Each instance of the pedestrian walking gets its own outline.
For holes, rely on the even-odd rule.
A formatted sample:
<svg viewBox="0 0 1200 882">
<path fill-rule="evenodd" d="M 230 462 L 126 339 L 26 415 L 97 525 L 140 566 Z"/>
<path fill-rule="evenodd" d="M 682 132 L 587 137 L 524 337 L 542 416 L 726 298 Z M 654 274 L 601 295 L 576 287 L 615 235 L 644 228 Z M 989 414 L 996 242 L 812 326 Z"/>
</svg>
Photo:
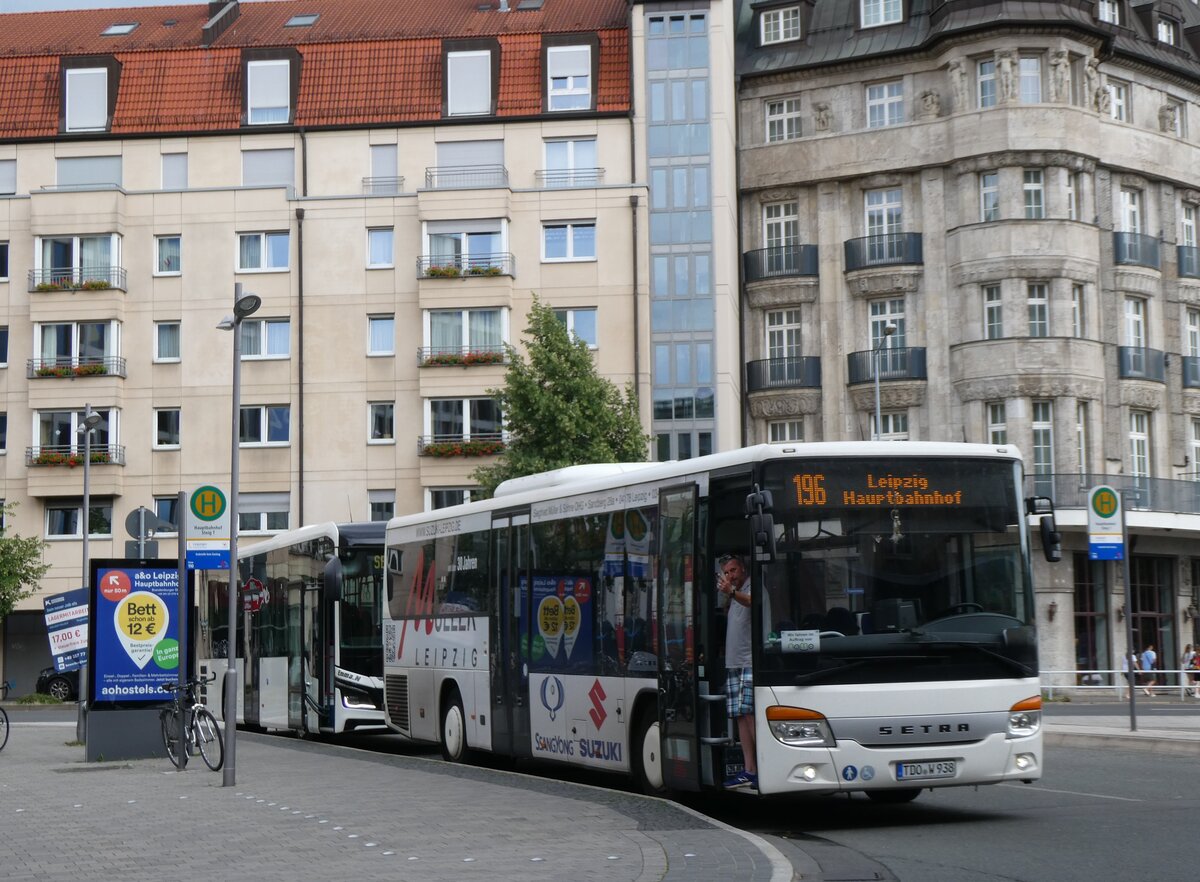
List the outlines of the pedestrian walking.
<svg viewBox="0 0 1200 882">
<path fill-rule="evenodd" d="M 1141 669 L 1143 673 L 1143 683 L 1146 696 L 1153 696 L 1154 692 L 1154 687 L 1157 682 L 1156 672 L 1157 660 L 1157 654 L 1153 644 L 1147 644 L 1141 655 Z"/>
<path fill-rule="evenodd" d="M 1129 692 L 1126 690 L 1132 690 L 1136 688 L 1136 679 L 1139 666 L 1138 660 L 1136 654 L 1131 651 L 1128 653 L 1124 653 L 1122 657 L 1122 677 L 1120 693 L 1121 700 L 1129 699 Z"/>
<path fill-rule="evenodd" d="M 1200 687 L 1197 683 L 1196 671 L 1200 657 L 1191 644 L 1186 644 L 1180 661 L 1181 681 L 1185 688 L 1185 693 L 1193 697 L 1200 697 Z"/>
</svg>

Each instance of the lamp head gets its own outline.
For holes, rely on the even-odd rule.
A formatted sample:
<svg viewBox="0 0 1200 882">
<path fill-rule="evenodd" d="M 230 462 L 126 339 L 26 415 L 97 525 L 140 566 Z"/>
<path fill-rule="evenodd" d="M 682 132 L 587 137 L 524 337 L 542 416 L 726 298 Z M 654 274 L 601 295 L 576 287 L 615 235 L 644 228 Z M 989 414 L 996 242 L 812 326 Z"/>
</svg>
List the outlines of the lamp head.
<svg viewBox="0 0 1200 882">
<path fill-rule="evenodd" d="M 883 329 L 883 333 L 885 337 L 889 337 L 895 334 L 899 328 L 894 322 L 888 322 Z"/>
<path fill-rule="evenodd" d="M 77 428 L 77 433 L 82 435 L 96 428 L 102 421 L 102 415 L 89 409 Z"/>
<path fill-rule="evenodd" d="M 234 305 L 234 314 L 237 320 L 242 320 L 256 312 L 261 307 L 262 299 L 258 295 L 251 293 L 247 293 L 237 298 Z"/>
</svg>

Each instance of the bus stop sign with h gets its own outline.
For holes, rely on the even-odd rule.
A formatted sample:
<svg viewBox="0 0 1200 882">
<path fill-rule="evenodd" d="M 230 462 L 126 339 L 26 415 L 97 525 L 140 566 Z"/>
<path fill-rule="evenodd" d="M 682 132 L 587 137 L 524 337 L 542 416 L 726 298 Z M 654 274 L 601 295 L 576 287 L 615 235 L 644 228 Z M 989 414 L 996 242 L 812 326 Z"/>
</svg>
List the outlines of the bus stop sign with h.
<svg viewBox="0 0 1200 882">
<path fill-rule="evenodd" d="M 231 534 L 230 511 L 225 493 L 216 486 L 206 485 L 196 489 L 189 498 L 184 520 L 185 527 L 186 561 L 188 570 L 209 569 L 230 569 L 230 538 Z"/>
</svg>

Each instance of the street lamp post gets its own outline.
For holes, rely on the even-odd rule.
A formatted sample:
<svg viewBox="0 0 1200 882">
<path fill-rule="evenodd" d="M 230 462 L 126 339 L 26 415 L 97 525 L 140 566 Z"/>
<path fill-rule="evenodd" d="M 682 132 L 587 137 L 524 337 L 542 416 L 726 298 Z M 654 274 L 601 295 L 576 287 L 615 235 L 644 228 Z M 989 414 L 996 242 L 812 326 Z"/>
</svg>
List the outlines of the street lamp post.
<svg viewBox="0 0 1200 882">
<path fill-rule="evenodd" d="M 82 436 L 84 447 L 83 472 L 83 487 L 81 521 L 82 525 L 82 587 L 90 593 L 89 544 L 90 522 L 90 470 L 92 433 L 102 420 L 101 414 L 92 411 L 89 404 L 85 404 L 84 415 L 76 430 L 78 435 Z M 86 741 L 86 703 L 88 699 L 88 670 L 86 661 L 81 671 L 78 690 L 77 740 L 81 742 Z"/>
<path fill-rule="evenodd" d="M 227 668 L 224 685 L 225 757 L 222 786 L 236 786 L 235 750 L 237 683 L 237 652 L 238 578 L 237 545 L 239 521 L 238 488 L 239 484 L 240 398 L 241 322 L 260 308 L 262 299 L 253 293 L 242 294 L 242 283 L 235 283 L 233 314 L 226 316 L 216 327 L 220 329 L 233 331 L 232 414 L 232 436 L 229 509 L 230 525 L 230 561 L 227 599 L 228 627 Z"/>
<path fill-rule="evenodd" d="M 873 351 L 872 355 L 874 363 L 874 386 L 875 422 L 873 440 L 879 440 L 881 436 L 881 415 L 880 376 L 881 368 L 880 357 L 885 348 L 889 348 L 890 337 L 897 331 L 897 326 L 889 321 L 882 329 L 883 335 Z"/>
</svg>

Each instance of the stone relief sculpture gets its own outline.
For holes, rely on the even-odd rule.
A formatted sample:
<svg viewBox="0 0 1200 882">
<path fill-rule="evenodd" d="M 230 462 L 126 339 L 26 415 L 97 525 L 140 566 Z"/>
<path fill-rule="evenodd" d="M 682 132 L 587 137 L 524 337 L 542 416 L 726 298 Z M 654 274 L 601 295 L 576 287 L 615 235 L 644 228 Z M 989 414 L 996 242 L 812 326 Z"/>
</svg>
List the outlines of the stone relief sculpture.
<svg viewBox="0 0 1200 882">
<path fill-rule="evenodd" d="M 1016 96 L 1016 84 L 1014 75 L 1013 54 L 1010 50 L 1004 50 L 997 53 L 996 58 L 996 63 L 1001 101 L 1006 102 L 1014 100 Z"/>
<path fill-rule="evenodd" d="M 1158 118 L 1160 131 L 1166 133 L 1173 133 L 1177 131 L 1178 117 L 1178 106 L 1169 103 L 1161 105 L 1158 111 Z"/>
<path fill-rule="evenodd" d="M 1112 110 L 1112 95 L 1106 86 L 1102 86 L 1095 91 L 1094 103 L 1096 110 L 1101 114 L 1106 116 L 1111 114 Z"/>
<path fill-rule="evenodd" d="M 1085 68 L 1085 97 L 1090 104 L 1099 110 L 1101 88 L 1098 61 L 1094 57 L 1088 59 Z"/>
<path fill-rule="evenodd" d="M 965 111 L 969 107 L 968 100 L 967 75 L 963 60 L 958 57 L 949 62 L 948 68 L 954 97 L 954 111 Z"/>
<path fill-rule="evenodd" d="M 926 89 L 920 95 L 920 109 L 919 114 L 921 118 L 937 118 L 941 113 L 940 95 L 936 90 Z"/>
<path fill-rule="evenodd" d="M 829 131 L 832 121 L 832 113 L 830 104 L 827 102 L 818 102 L 813 105 L 814 121 L 814 126 L 817 131 Z"/>
<path fill-rule="evenodd" d="M 1050 60 L 1051 78 L 1050 76 L 1051 93 L 1050 97 L 1051 101 L 1064 102 L 1069 102 L 1070 98 L 1069 58 L 1066 50 L 1056 50 L 1052 55 Z"/>
</svg>

